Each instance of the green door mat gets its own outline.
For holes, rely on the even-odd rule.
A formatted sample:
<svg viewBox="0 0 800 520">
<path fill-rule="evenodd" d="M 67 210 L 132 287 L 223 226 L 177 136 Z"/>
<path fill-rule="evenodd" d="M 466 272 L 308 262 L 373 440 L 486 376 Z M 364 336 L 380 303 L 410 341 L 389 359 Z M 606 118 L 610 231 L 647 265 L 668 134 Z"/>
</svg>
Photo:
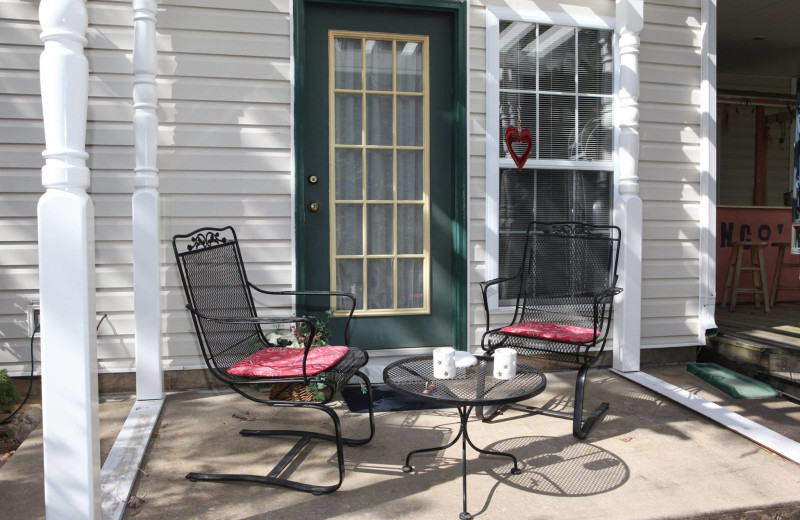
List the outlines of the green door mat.
<svg viewBox="0 0 800 520">
<path fill-rule="evenodd" d="M 687 370 L 698 377 L 706 381 L 734 398 L 742 398 L 749 399 L 773 397 L 780 396 L 779 392 L 769 385 L 745 376 L 713 363 L 687 363 Z"/>
</svg>

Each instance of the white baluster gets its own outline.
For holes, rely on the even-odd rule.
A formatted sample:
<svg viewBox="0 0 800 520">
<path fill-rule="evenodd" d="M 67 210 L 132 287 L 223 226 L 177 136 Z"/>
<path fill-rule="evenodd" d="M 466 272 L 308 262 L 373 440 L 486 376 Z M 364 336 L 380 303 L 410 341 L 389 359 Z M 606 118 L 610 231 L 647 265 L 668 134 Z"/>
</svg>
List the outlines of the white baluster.
<svg viewBox="0 0 800 520">
<path fill-rule="evenodd" d="M 160 282 L 160 213 L 158 183 L 157 154 L 158 125 L 156 76 L 157 72 L 156 25 L 157 4 L 155 0 L 133 0 L 134 24 L 134 42 L 133 67 L 135 76 L 133 93 L 134 111 L 135 155 L 136 159 L 134 183 L 133 205 L 134 287 L 137 400 L 161 399 L 163 395 Z"/>
<path fill-rule="evenodd" d="M 97 360 L 95 327 L 94 220 L 93 204 L 86 192 L 90 178 L 86 162 L 85 142 L 88 95 L 88 64 L 83 50 L 86 44 L 87 14 L 83 0 L 42 0 L 38 9 L 44 47 L 40 60 L 40 75 L 46 145 L 42 182 L 46 190 L 38 204 L 40 297 L 41 301 L 42 387 L 46 516 L 52 519 L 100 519 L 100 466 L 98 422 Z"/>
<path fill-rule="evenodd" d="M 642 202 L 639 196 L 638 162 L 639 154 L 639 83 L 638 58 L 640 42 L 639 35 L 643 27 L 643 0 L 616 0 L 616 11 L 620 59 L 618 123 L 620 128 L 618 153 L 620 180 L 618 188 L 619 192 L 615 207 L 615 223 L 621 227 L 623 233 L 619 263 L 620 277 L 618 285 L 625 290 L 620 297 L 614 317 L 614 368 L 623 371 L 638 371 L 640 367 L 641 318 L 642 244 Z"/>
</svg>

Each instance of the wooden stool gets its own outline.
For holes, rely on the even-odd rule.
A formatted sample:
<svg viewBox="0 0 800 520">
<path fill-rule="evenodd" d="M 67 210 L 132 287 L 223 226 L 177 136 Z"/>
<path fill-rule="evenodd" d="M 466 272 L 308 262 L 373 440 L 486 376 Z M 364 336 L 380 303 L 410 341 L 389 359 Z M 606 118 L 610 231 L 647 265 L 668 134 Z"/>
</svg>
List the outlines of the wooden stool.
<svg viewBox="0 0 800 520">
<path fill-rule="evenodd" d="M 785 250 L 792 245 L 788 242 L 776 242 L 771 245 L 778 247 L 778 254 L 774 274 L 774 278 L 771 290 L 770 306 L 774 307 L 776 303 L 779 290 L 782 289 L 799 289 L 798 285 L 780 285 L 780 280 L 782 269 L 785 267 L 800 267 L 800 263 L 794 262 L 784 262 Z"/>
<path fill-rule="evenodd" d="M 763 248 L 767 246 L 767 242 L 732 242 L 731 257 L 721 306 L 725 307 L 730 295 L 730 312 L 735 310 L 737 294 L 744 293 L 754 295 L 755 308 L 760 308 L 759 298 L 763 299 L 766 313 L 770 311 L 770 302 L 767 292 L 767 284 Z M 751 271 L 753 275 L 753 289 L 739 289 L 741 271 Z M 749 267 L 742 267 L 742 261 L 744 250 L 748 245 L 750 249 L 751 263 Z"/>
</svg>

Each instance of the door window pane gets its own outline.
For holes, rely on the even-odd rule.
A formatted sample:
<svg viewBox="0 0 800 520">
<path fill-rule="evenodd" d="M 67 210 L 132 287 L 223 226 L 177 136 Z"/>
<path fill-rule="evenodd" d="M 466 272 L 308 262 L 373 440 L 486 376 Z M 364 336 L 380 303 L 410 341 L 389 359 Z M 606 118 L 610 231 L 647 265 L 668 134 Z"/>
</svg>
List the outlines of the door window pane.
<svg viewBox="0 0 800 520">
<path fill-rule="evenodd" d="M 398 308 L 414 308 L 421 307 L 423 302 L 423 284 L 424 264 L 422 258 L 400 258 L 398 261 Z"/>
<path fill-rule="evenodd" d="M 397 96 L 397 144 L 400 146 L 422 146 L 423 140 L 423 107 L 422 98 L 418 96 Z"/>
<path fill-rule="evenodd" d="M 362 200 L 362 157 L 361 150 L 355 149 L 338 149 L 335 151 L 336 161 L 335 166 L 336 170 L 335 183 L 335 197 L 339 200 Z"/>
<path fill-rule="evenodd" d="M 367 95 L 367 144 L 372 145 L 386 145 L 391 146 L 393 143 L 393 123 L 392 96 L 386 95 L 370 95 Z"/>
<path fill-rule="evenodd" d="M 336 65 L 335 70 L 335 86 L 339 89 L 346 89 L 361 90 L 362 53 L 361 39 L 337 38 L 334 43 L 335 61 Z"/>
<path fill-rule="evenodd" d="M 397 83 L 397 90 L 408 92 L 422 92 L 422 45 L 417 42 L 406 42 L 398 41 L 396 45 Z"/>
<path fill-rule="evenodd" d="M 336 144 L 361 144 L 361 122 L 362 106 L 361 95 L 355 94 L 343 94 L 337 93 L 335 96 L 335 108 L 336 112 L 335 127 L 335 139 Z"/>
<path fill-rule="evenodd" d="M 363 261 L 359 259 L 340 259 L 336 261 L 336 283 L 335 290 L 341 292 L 349 292 L 355 295 L 356 299 L 356 309 L 363 309 L 364 300 L 363 267 Z M 349 309 L 351 304 L 350 300 L 346 298 L 337 298 L 337 308 Z"/>
<path fill-rule="evenodd" d="M 392 150 L 373 150 L 367 150 L 367 198 L 371 200 L 391 200 L 393 196 L 393 154 Z"/>
<path fill-rule="evenodd" d="M 369 259 L 367 262 L 367 305 L 368 309 L 390 309 L 394 308 L 394 290 L 393 259 Z"/>
<path fill-rule="evenodd" d="M 345 255 L 358 255 L 362 253 L 362 206 L 359 204 L 337 204 L 335 217 L 336 243 L 336 254 Z"/>
<path fill-rule="evenodd" d="M 389 204 L 369 204 L 367 207 L 367 225 L 368 233 L 367 248 L 368 254 L 375 255 L 385 255 L 394 253 L 394 237 L 393 212 L 394 206 Z"/>
<path fill-rule="evenodd" d="M 422 200 L 423 190 L 423 152 L 420 150 L 398 150 L 397 154 L 398 200 Z"/>
<path fill-rule="evenodd" d="M 397 210 L 398 214 L 398 254 L 423 254 L 424 229 L 423 224 L 423 206 L 420 204 L 403 204 L 398 206 Z"/>
<path fill-rule="evenodd" d="M 367 64 L 366 74 L 367 86 L 367 90 L 392 91 L 392 42 L 380 40 L 367 40 L 365 48 Z"/>
</svg>

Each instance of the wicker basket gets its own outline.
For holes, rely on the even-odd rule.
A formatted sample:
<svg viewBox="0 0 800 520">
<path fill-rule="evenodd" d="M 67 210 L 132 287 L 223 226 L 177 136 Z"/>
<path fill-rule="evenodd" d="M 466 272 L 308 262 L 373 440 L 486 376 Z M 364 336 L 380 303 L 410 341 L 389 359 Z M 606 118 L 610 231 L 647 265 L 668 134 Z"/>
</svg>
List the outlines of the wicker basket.
<svg viewBox="0 0 800 520">
<path fill-rule="evenodd" d="M 271 386 L 269 399 L 274 400 L 298 401 L 309 402 L 314 400 L 311 390 L 305 385 L 301 383 L 279 383 Z"/>
</svg>

